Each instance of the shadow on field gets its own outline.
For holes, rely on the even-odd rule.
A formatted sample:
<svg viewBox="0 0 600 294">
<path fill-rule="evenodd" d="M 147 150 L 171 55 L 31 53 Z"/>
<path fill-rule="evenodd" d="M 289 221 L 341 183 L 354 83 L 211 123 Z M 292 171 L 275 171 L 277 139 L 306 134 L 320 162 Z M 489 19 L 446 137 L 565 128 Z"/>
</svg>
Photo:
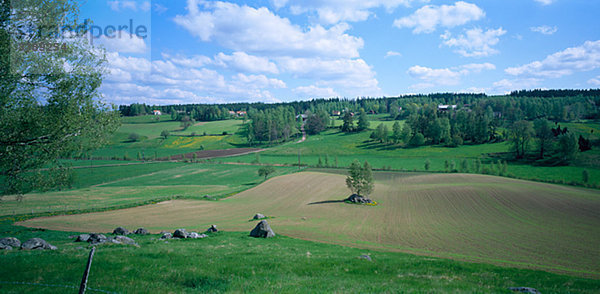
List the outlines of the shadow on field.
<svg viewBox="0 0 600 294">
<path fill-rule="evenodd" d="M 309 203 L 306 205 L 316 205 L 321 204 L 338 203 L 342 203 L 345 201 L 343 200 L 325 200 L 327 201 L 322 201 Z"/>
</svg>

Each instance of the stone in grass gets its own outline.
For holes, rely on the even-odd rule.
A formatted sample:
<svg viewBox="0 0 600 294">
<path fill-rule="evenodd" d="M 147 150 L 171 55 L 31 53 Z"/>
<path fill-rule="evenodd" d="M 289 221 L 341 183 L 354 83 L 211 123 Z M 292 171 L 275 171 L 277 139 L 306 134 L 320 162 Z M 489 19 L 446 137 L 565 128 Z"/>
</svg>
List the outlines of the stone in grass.
<svg viewBox="0 0 600 294">
<path fill-rule="evenodd" d="M 364 259 L 368 261 L 372 261 L 372 258 L 368 255 L 363 255 L 359 256 L 359 259 Z"/>
<path fill-rule="evenodd" d="M 177 229 L 173 234 L 173 238 L 188 238 L 189 234 L 185 229 Z"/>
<path fill-rule="evenodd" d="M 88 242 L 90 239 L 90 234 L 81 234 L 79 235 L 78 235 L 75 241 L 76 242 Z"/>
<path fill-rule="evenodd" d="M 113 234 L 118 235 L 128 235 L 131 233 L 128 230 L 122 227 L 120 227 L 116 228 L 113 232 Z"/>
<path fill-rule="evenodd" d="M 105 235 L 101 234 L 92 233 L 89 238 L 87 242 L 91 243 L 93 245 L 102 244 L 108 242 L 109 240 Z"/>
<path fill-rule="evenodd" d="M 32 238 L 25 242 L 25 243 L 21 244 L 21 249 L 26 250 L 56 250 L 57 248 L 58 247 L 52 245 L 46 241 L 42 239 L 38 238 Z"/>
<path fill-rule="evenodd" d="M 208 237 L 207 235 L 203 234 L 199 234 L 195 232 L 190 232 L 187 237 L 188 238 L 195 239 L 199 239 Z"/>
<path fill-rule="evenodd" d="M 206 231 L 209 233 L 218 232 L 217 226 L 215 225 L 211 225 L 211 227 Z"/>
<path fill-rule="evenodd" d="M 11 246 L 0 243 L 0 250 L 11 250 L 14 248 L 12 247 Z"/>
<path fill-rule="evenodd" d="M 173 235 L 169 232 L 163 232 L 161 237 L 159 238 L 162 239 L 172 239 L 173 237 Z"/>
<path fill-rule="evenodd" d="M 132 239 L 128 237 L 124 236 L 115 236 L 111 241 L 116 244 L 129 245 L 136 245 L 137 247 L 137 243 Z"/>
<path fill-rule="evenodd" d="M 527 287 L 512 287 L 508 289 L 514 292 L 517 292 L 534 294 L 538 294 L 542 293 L 537 290 L 538 289 Z"/>
<path fill-rule="evenodd" d="M 251 238 L 252 237 L 263 238 L 268 238 L 276 236 L 274 232 L 269 225 L 266 220 L 261 220 L 256 226 L 250 233 Z"/>
<path fill-rule="evenodd" d="M 134 234 L 141 235 L 148 235 L 149 233 L 149 231 L 144 228 L 139 228 L 134 231 Z"/>
<path fill-rule="evenodd" d="M 266 217 L 266 216 L 260 213 L 257 213 L 253 218 L 254 220 L 258 220 L 265 219 Z"/>
<path fill-rule="evenodd" d="M 21 242 L 16 238 L 12 237 L 8 237 L 0 239 L 0 246 L 5 245 L 3 246 L 13 247 L 10 249 L 14 248 L 18 248 L 21 246 Z M 10 250 L 9 248 L 8 250 Z"/>
</svg>

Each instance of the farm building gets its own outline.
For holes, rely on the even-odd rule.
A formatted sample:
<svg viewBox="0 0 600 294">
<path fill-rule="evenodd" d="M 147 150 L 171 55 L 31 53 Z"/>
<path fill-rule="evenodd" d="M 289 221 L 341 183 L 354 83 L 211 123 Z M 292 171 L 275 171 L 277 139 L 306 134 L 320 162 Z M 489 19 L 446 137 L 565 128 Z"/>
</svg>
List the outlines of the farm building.
<svg viewBox="0 0 600 294">
<path fill-rule="evenodd" d="M 153 114 L 158 116 L 163 114 L 162 113 L 160 110 L 159 110 L 153 110 Z"/>
</svg>

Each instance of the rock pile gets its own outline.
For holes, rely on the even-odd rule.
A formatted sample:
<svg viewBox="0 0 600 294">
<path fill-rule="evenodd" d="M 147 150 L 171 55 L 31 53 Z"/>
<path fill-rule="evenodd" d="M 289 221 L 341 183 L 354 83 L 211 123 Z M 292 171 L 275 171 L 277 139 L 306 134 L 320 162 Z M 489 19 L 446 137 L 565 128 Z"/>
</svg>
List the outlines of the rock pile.
<svg viewBox="0 0 600 294">
<path fill-rule="evenodd" d="M 173 239 L 171 238 L 180 239 L 199 239 L 207 237 L 209 237 L 205 234 L 200 234 L 196 232 L 187 232 L 186 229 L 177 229 L 172 234 L 168 232 L 162 232 L 162 237 L 161 235 L 160 239 Z"/>
<path fill-rule="evenodd" d="M 346 201 L 357 204 L 372 204 L 374 203 L 371 199 L 361 196 L 357 194 L 354 194 L 352 195 L 343 201 Z"/>
<path fill-rule="evenodd" d="M 114 236 L 115 235 L 128 235 L 131 233 L 128 230 L 122 227 L 119 227 L 117 228 L 113 231 Z"/>
<path fill-rule="evenodd" d="M 133 234 L 140 235 L 148 235 L 149 233 L 149 231 L 144 228 L 139 228 L 133 232 L 135 233 Z"/>
<path fill-rule="evenodd" d="M 11 250 L 19 248 L 23 250 L 55 250 L 58 248 L 52 245 L 46 241 L 42 239 L 38 238 L 33 238 L 23 243 L 19 242 L 21 241 L 16 238 L 12 237 L 8 237 L 0 239 L 0 250 Z"/>
</svg>

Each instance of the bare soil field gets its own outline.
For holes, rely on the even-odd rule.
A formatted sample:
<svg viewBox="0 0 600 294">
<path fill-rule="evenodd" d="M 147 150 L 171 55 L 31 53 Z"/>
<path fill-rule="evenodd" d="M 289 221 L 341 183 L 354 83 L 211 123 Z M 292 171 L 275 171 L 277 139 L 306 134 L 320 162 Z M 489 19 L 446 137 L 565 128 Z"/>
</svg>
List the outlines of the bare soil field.
<svg viewBox="0 0 600 294">
<path fill-rule="evenodd" d="M 268 221 L 276 233 L 303 239 L 363 248 L 397 251 L 518 267 L 531 268 L 600 278 L 600 191 L 590 190 L 489 176 L 466 174 L 436 174 L 376 173 L 376 188 L 371 198 L 380 203 L 375 207 L 352 205 L 341 202 L 349 193 L 345 185 L 343 175 L 315 172 L 304 172 L 275 178 L 230 198 L 215 202 L 209 201 L 181 200 L 170 201 L 148 206 L 107 212 L 34 219 L 18 224 L 30 227 L 83 232 L 109 232 L 119 225 L 132 229 L 143 226 L 155 232 L 183 227 L 192 230 L 204 230 L 212 224 L 229 231 L 249 231 L 256 224 L 249 220 L 257 211 L 273 218 Z"/>
</svg>

